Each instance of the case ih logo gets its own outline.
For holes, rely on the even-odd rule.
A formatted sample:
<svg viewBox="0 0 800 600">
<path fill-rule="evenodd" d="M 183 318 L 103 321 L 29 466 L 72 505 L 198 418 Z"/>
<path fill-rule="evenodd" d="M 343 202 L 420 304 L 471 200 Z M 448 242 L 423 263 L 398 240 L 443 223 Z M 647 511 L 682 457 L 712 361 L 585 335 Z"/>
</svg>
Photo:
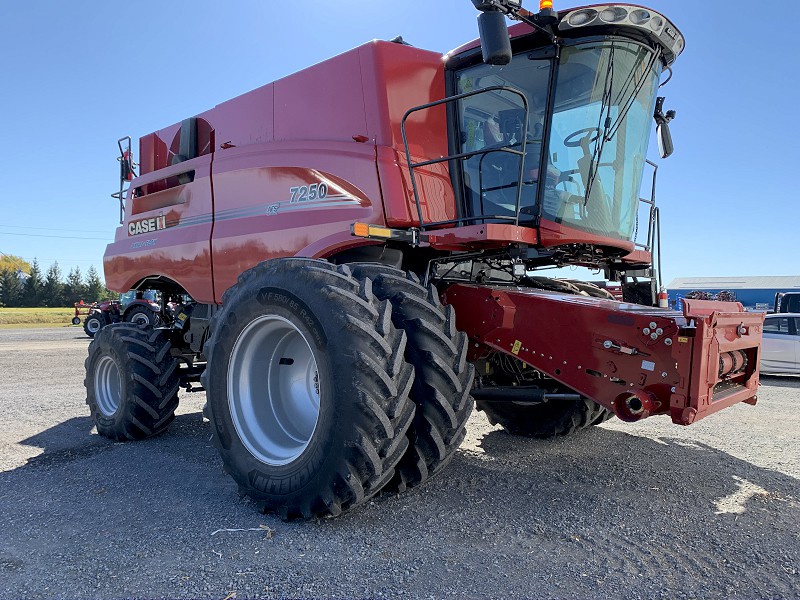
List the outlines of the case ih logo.
<svg viewBox="0 0 800 600">
<path fill-rule="evenodd" d="M 129 236 L 155 232 L 166 228 L 166 216 L 161 215 L 157 217 L 130 222 L 128 228 Z"/>
</svg>

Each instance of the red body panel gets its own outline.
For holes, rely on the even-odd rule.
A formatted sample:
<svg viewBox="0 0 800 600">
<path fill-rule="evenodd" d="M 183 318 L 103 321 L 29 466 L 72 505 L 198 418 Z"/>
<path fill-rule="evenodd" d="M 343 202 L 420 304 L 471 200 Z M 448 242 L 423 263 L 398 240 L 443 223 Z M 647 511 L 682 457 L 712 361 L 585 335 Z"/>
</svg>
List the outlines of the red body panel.
<svg viewBox="0 0 800 600">
<path fill-rule="evenodd" d="M 125 218 L 104 258 L 108 288 L 125 292 L 146 277 L 163 276 L 173 280 L 199 302 L 220 302 L 222 295 L 241 272 L 266 259 L 291 255 L 325 256 L 345 247 L 365 243 L 349 237 L 349 226 L 354 220 L 402 228 L 419 224 L 407 171 L 400 121 L 408 108 L 445 97 L 444 72 L 440 54 L 388 42 L 372 42 L 224 103 L 197 116 L 198 157 L 171 166 L 180 146 L 180 123 L 140 138 L 140 176 L 132 181 Z M 409 121 L 407 129 L 413 161 L 447 155 L 446 115 L 443 109 L 422 112 Z M 417 179 L 424 196 L 423 217 L 429 221 L 455 218 L 455 199 L 446 166 L 436 165 L 419 174 Z M 327 185 L 325 198 L 293 197 L 292 188 Z M 164 218 L 166 227 L 140 232 L 130 226 Z M 193 182 L 183 183 L 175 176 L 194 170 Z"/>
<path fill-rule="evenodd" d="M 123 226 L 117 229 L 114 242 L 107 247 L 104 262 L 107 285 L 110 289 L 122 292 L 130 289 L 145 276 L 163 276 L 177 282 L 200 302 L 214 302 L 210 243 L 213 208 L 211 181 L 211 155 L 209 154 L 141 176 L 135 180 L 137 187 L 164 181 L 188 170 L 195 170 L 193 182 L 167 188 L 159 183 L 160 191 L 136 197 L 129 197 Z M 131 225 L 160 217 L 165 219 L 165 228 L 132 235 L 130 229 Z"/>
<path fill-rule="evenodd" d="M 446 97 L 444 62 L 439 54 L 395 43 L 375 41 L 223 103 L 196 116 L 198 157 L 179 162 L 182 124 L 175 124 L 140 138 L 140 176 L 132 180 L 125 220 L 104 258 L 108 288 L 124 292 L 148 277 L 168 277 L 201 302 L 217 302 L 241 272 L 266 259 L 294 255 L 325 257 L 347 247 L 373 242 L 349 238 L 349 226 L 356 221 L 403 229 L 425 223 L 457 219 L 456 202 L 447 163 L 432 164 L 415 170 L 420 206 L 414 200 L 401 126 L 408 109 Z M 430 246 L 442 251 L 501 247 L 519 243 L 548 247 L 570 244 L 609 246 L 632 252 L 634 243 L 603 238 L 542 219 L 539 228 L 487 225 L 449 228 L 430 233 Z M 449 154 L 446 108 L 441 105 L 410 114 L 405 127 L 412 162 L 437 159 Z M 136 228 L 152 219 L 166 226 L 142 231 Z M 523 24 L 511 28 L 512 36 L 526 35 L 531 30 Z M 314 186 L 326 186 L 329 195 L 312 198 Z M 177 176 L 191 170 L 194 179 L 188 184 Z M 293 191 L 306 189 L 307 197 L 294 196 Z"/>
<path fill-rule="evenodd" d="M 319 240 L 344 233 L 351 244 L 356 243 L 349 235 L 349 224 L 355 221 L 383 223 L 383 212 L 380 203 L 380 188 L 375 167 L 374 145 L 334 142 L 316 143 L 312 146 L 298 142 L 288 142 L 229 149 L 218 156 L 215 162 L 214 190 L 218 205 L 212 239 L 216 301 L 220 303 L 222 293 L 235 282 L 239 274 L 263 260 L 291 255 L 322 256 L 328 248 L 307 249 Z M 323 199 L 293 200 L 291 190 L 312 181 L 324 183 L 328 190 Z M 222 205 L 222 199 L 236 199 Z"/>
</svg>

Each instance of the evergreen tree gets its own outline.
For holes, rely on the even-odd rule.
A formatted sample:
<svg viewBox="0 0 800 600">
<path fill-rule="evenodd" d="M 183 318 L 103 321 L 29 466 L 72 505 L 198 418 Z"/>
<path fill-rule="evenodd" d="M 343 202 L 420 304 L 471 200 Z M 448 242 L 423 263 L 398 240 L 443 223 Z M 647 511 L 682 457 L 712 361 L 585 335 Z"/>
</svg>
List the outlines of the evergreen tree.
<svg viewBox="0 0 800 600">
<path fill-rule="evenodd" d="M 64 294 L 64 284 L 62 281 L 62 272 L 56 260 L 49 268 L 46 275 L 43 287 L 43 302 L 46 306 L 53 307 L 60 307 L 65 305 Z"/>
<path fill-rule="evenodd" d="M 103 298 L 106 291 L 105 287 L 97 271 L 93 265 L 87 271 L 85 282 L 86 290 L 86 294 L 92 302 L 101 300 Z"/>
<path fill-rule="evenodd" d="M 69 271 L 64 289 L 64 297 L 67 305 L 71 305 L 82 300 L 86 302 L 90 302 L 86 289 L 83 283 L 83 277 L 79 267 L 76 266 Z"/>
<path fill-rule="evenodd" d="M 25 281 L 22 306 L 32 307 L 36 307 L 41 305 L 43 298 L 43 277 L 37 260 L 34 258 L 28 277 Z"/>
<path fill-rule="evenodd" d="M 15 268 L 5 268 L 0 271 L 0 305 L 7 307 L 17 307 L 20 303 L 23 290 L 23 285 Z"/>
</svg>

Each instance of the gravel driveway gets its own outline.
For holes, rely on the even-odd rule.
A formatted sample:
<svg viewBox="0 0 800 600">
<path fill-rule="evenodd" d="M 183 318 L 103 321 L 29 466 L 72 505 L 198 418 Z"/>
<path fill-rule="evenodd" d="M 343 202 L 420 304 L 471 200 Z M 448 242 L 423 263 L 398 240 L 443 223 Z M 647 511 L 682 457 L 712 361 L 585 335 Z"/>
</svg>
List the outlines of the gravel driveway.
<svg viewBox="0 0 800 600">
<path fill-rule="evenodd" d="M 275 516 L 258 514 L 249 502 L 241 499 L 209 441 L 210 431 L 200 415 L 204 394 L 183 394 L 177 418 L 165 434 L 139 443 L 113 443 L 94 434 L 84 401 L 83 363 L 89 341 L 78 328 L 0 331 L 0 415 L 5 426 L 0 434 L 0 598 L 198 597 L 203 598 L 289 597 L 738 598 L 800 598 L 800 378 L 763 378 L 758 407 L 739 405 L 684 429 L 658 417 L 633 426 L 614 421 L 566 439 L 539 441 L 515 438 L 488 424 L 482 413 L 472 415 L 464 445 L 441 476 L 409 494 L 382 496 L 339 519 L 285 524 Z"/>
</svg>

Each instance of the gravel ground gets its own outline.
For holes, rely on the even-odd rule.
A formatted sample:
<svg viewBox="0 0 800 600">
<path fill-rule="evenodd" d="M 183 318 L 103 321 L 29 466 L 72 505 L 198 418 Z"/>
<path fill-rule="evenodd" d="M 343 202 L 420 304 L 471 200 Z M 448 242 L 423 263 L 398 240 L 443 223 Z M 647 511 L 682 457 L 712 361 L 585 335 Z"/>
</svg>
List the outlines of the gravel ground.
<svg viewBox="0 0 800 600">
<path fill-rule="evenodd" d="M 0 598 L 237 597 L 342 597 L 725 598 L 800 598 L 800 471 L 798 378 L 764 378 L 758 407 L 739 405 L 684 429 L 658 417 L 633 426 L 613 421 L 566 439 L 539 441 L 515 438 L 488 424 L 482 413 L 473 414 L 464 444 L 443 474 L 422 488 L 400 496 L 384 495 L 339 519 L 287 524 L 272 515 L 259 515 L 248 501 L 240 499 L 209 440 L 209 429 L 200 416 L 203 394 L 183 394 L 178 418 L 162 436 L 137 443 L 113 443 L 94 434 L 84 401 L 83 363 L 89 341 L 78 328 L 0 331 L 0 415 L 5 426 L 0 434 Z"/>
</svg>

